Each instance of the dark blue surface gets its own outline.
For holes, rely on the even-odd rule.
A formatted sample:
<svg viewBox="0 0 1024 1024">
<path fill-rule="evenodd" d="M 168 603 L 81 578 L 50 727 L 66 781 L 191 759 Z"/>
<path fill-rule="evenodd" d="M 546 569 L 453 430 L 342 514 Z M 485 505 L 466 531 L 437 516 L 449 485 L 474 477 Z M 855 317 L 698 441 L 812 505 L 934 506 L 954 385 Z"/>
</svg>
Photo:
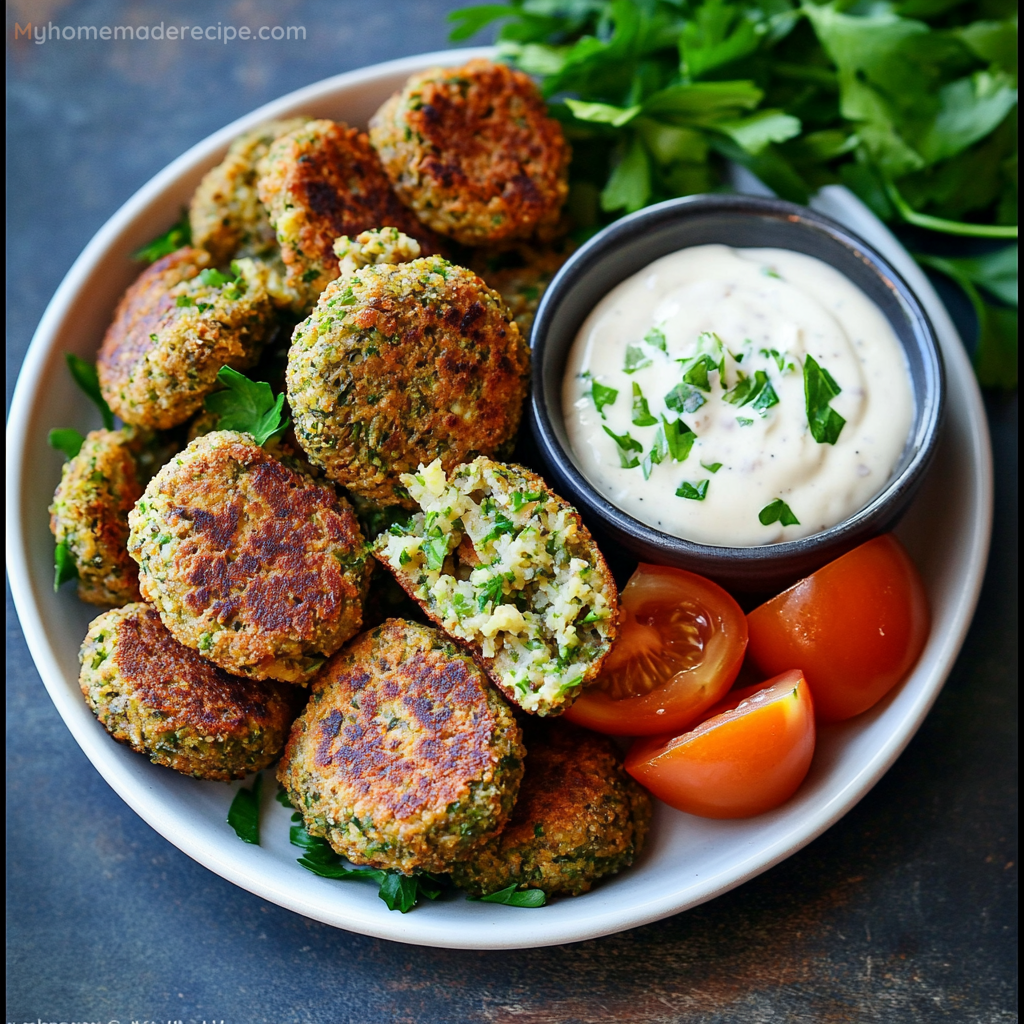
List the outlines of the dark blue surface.
<svg viewBox="0 0 1024 1024">
<path fill-rule="evenodd" d="M 367 939 L 310 922 L 248 894 L 198 866 L 142 823 L 99 778 L 58 718 L 33 667 L 8 598 L 8 1020 L 300 1022 L 428 1021 L 563 1022 L 902 1021 L 1008 1022 L 1016 1019 L 1016 625 L 1017 604 L 1016 399 L 989 398 L 997 468 L 997 516 L 992 558 L 977 618 L 956 668 L 930 717 L 898 763 L 854 811 L 804 851 L 740 889 L 685 915 L 614 937 L 567 947 L 507 953 L 475 953 L 422 949 Z M 105 3 L 23 0 L 8 8 L 8 399 L 29 338 L 53 290 L 89 237 L 131 193 L 171 159 L 213 130 L 270 98 L 333 73 L 446 44 L 442 16 L 454 2 L 376 2 Z M 177 23 L 305 24 L 306 43 L 15 43 L 13 22 L 35 17 L 62 25 L 156 23 L 172 15 Z M 953 296 L 962 324 L 970 311 Z"/>
</svg>

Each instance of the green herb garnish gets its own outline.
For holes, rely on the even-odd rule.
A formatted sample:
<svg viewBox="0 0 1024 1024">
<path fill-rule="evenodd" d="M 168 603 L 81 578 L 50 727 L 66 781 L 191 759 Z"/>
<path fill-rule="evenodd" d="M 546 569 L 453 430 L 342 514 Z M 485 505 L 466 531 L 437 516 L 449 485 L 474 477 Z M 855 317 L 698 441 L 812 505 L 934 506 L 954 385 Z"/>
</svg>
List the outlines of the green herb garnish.
<svg viewBox="0 0 1024 1024">
<path fill-rule="evenodd" d="M 90 363 L 76 355 L 67 352 L 65 357 L 68 368 L 74 381 L 99 410 L 105 430 L 114 430 L 114 416 L 109 406 L 102 395 L 98 379 L 98 375 L 95 363 Z"/>
<path fill-rule="evenodd" d="M 294 809 L 294 806 L 291 802 L 287 789 L 279 783 L 275 798 L 277 802 L 290 809 Z"/>
<path fill-rule="evenodd" d="M 710 480 L 706 479 L 692 484 L 685 480 L 676 491 L 676 496 L 693 500 L 704 501 L 709 485 Z"/>
<path fill-rule="evenodd" d="M 643 427 L 657 424 L 658 420 L 650 412 L 647 400 L 643 396 L 640 386 L 634 382 L 632 386 L 632 423 L 637 426 Z"/>
<path fill-rule="evenodd" d="M 77 566 L 66 541 L 62 541 L 55 546 L 54 563 L 55 568 L 54 583 L 54 591 L 57 592 L 64 583 L 79 577 Z"/>
<path fill-rule="evenodd" d="M 804 384 L 807 418 L 811 434 L 817 443 L 835 444 L 846 421 L 842 416 L 830 407 L 829 402 L 841 393 L 840 387 L 826 370 L 820 366 L 811 356 L 807 354 L 804 364 Z"/>
<path fill-rule="evenodd" d="M 72 428 L 55 428 L 48 433 L 48 442 L 51 447 L 64 453 L 67 459 L 73 459 L 80 451 L 85 439 L 81 433 Z"/>
<path fill-rule="evenodd" d="M 693 413 L 703 405 L 706 400 L 698 388 L 688 383 L 684 382 L 675 386 L 665 397 L 665 403 L 668 408 L 678 413 Z M 704 377 L 706 382 L 706 371 Z"/>
<path fill-rule="evenodd" d="M 468 900 L 492 903 L 525 908 L 536 908 L 544 906 L 546 902 L 545 893 L 539 889 L 517 890 L 515 883 L 505 888 L 484 896 L 479 897 L 467 896 Z"/>
<path fill-rule="evenodd" d="M 390 910 L 406 913 L 415 907 L 421 897 L 434 900 L 443 892 L 443 883 L 437 876 L 426 873 L 408 876 L 399 872 L 368 868 L 353 869 L 344 867 L 341 858 L 325 839 L 310 835 L 302 825 L 292 825 L 290 829 L 290 842 L 304 851 L 303 856 L 297 860 L 300 865 L 321 877 L 339 880 L 373 881 L 378 885 L 378 894 Z"/>
<path fill-rule="evenodd" d="M 741 407 L 750 403 L 763 417 L 769 408 L 780 401 L 765 372 L 758 369 L 752 378 L 739 371 L 737 384 L 731 389 L 723 394 L 723 399 L 727 402 Z"/>
<path fill-rule="evenodd" d="M 778 521 L 784 526 L 799 525 L 799 521 L 787 504 L 780 499 L 775 499 L 761 510 L 758 517 L 761 524 L 766 526 Z"/>
<path fill-rule="evenodd" d="M 218 429 L 239 431 L 251 434 L 259 445 L 264 445 L 268 440 L 281 438 L 290 421 L 282 416 L 284 395 L 280 393 L 275 400 L 269 384 L 251 380 L 232 368 L 225 366 L 217 373 L 217 380 L 225 386 L 225 390 L 212 393 L 206 397 L 204 404 L 206 410 L 218 416 Z"/>
<path fill-rule="evenodd" d="M 757 411 L 763 418 L 767 414 L 767 410 L 773 406 L 779 404 L 779 398 L 770 381 L 766 381 L 764 385 L 760 390 L 756 398 L 752 403 L 752 408 Z M 761 370 L 756 372 L 760 374 Z"/>
<path fill-rule="evenodd" d="M 737 416 L 736 419 L 737 423 L 742 427 L 750 426 L 754 423 L 753 419 L 747 417 Z"/>
<path fill-rule="evenodd" d="M 711 473 L 716 474 L 723 465 L 721 462 L 710 463 L 710 464 L 702 462 L 699 464 Z"/>
<path fill-rule="evenodd" d="M 627 345 L 624 368 L 624 372 L 631 374 L 642 368 L 651 365 L 652 361 L 639 346 L 631 345 Z"/>
<path fill-rule="evenodd" d="M 181 219 L 165 233 L 159 236 L 132 254 L 132 259 L 150 264 L 167 255 L 191 243 L 191 229 L 187 210 L 183 210 Z"/>
<path fill-rule="evenodd" d="M 648 344 L 664 352 L 667 352 L 667 342 L 666 337 L 662 329 L 658 327 L 652 327 L 645 335 L 643 340 Z"/>
<path fill-rule="evenodd" d="M 696 436 L 692 429 L 680 419 L 673 422 L 662 416 L 662 427 L 668 452 L 674 461 L 679 462 L 685 461 L 689 454 Z"/>
<path fill-rule="evenodd" d="M 260 845 L 260 803 L 262 791 L 262 773 L 257 773 L 251 788 L 240 787 L 231 803 L 227 816 L 227 821 L 241 840 L 249 844 Z"/>
<path fill-rule="evenodd" d="M 643 447 L 640 442 L 632 438 L 628 432 L 622 435 L 617 435 L 606 426 L 602 429 L 614 440 L 618 448 L 622 468 L 633 468 L 639 465 L 639 460 L 629 453 L 636 452 L 642 452 Z"/>
<path fill-rule="evenodd" d="M 593 380 L 591 390 L 591 395 L 597 410 L 603 419 L 605 416 L 603 410 L 605 406 L 614 404 L 618 394 L 618 390 L 601 384 Z"/>
</svg>

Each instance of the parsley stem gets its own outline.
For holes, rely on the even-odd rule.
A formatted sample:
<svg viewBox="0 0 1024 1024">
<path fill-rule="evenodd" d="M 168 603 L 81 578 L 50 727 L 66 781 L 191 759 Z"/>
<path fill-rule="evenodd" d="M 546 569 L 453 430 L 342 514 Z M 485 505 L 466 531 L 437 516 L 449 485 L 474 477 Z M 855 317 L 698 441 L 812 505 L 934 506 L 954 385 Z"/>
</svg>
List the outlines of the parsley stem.
<svg viewBox="0 0 1024 1024">
<path fill-rule="evenodd" d="M 892 181 L 888 176 L 883 175 L 883 179 L 888 196 L 904 221 L 919 227 L 954 235 L 987 238 L 1018 238 L 1018 225 L 985 225 L 954 221 L 919 213 L 913 209 L 901 195 Z"/>
</svg>

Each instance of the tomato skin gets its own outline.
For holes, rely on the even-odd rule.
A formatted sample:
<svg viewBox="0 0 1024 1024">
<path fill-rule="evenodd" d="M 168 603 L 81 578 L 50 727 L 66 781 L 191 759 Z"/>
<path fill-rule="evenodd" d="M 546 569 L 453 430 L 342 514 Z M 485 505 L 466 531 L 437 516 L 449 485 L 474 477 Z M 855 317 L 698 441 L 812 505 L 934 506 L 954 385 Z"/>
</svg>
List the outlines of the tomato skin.
<svg viewBox="0 0 1024 1024">
<path fill-rule="evenodd" d="M 747 644 L 747 621 L 737 602 L 722 588 L 703 577 L 679 569 L 641 564 L 621 594 L 621 632 L 596 682 L 587 688 L 563 716 L 572 723 L 612 736 L 642 736 L 678 732 L 687 727 L 728 691 L 742 666 Z M 610 675 L 625 669 L 632 658 L 642 655 L 660 642 L 651 616 L 670 609 L 681 599 L 695 602 L 706 614 L 710 627 L 700 662 L 674 674 L 650 692 L 616 699 L 600 688 Z"/>
<path fill-rule="evenodd" d="M 919 573 L 901 543 L 890 533 L 857 547 L 748 614 L 749 654 L 762 673 L 770 675 L 799 666 L 813 692 L 816 711 L 820 721 L 839 721 L 865 712 L 906 676 L 919 657 L 930 631 L 928 602 Z"/>
<path fill-rule="evenodd" d="M 807 774 L 814 752 L 816 734 L 812 694 L 800 671 L 789 671 L 758 686 L 732 692 L 695 727 L 681 736 L 643 738 L 632 745 L 624 766 L 637 781 L 670 806 L 695 815 L 719 819 L 751 817 L 775 808 L 791 797 Z"/>
</svg>

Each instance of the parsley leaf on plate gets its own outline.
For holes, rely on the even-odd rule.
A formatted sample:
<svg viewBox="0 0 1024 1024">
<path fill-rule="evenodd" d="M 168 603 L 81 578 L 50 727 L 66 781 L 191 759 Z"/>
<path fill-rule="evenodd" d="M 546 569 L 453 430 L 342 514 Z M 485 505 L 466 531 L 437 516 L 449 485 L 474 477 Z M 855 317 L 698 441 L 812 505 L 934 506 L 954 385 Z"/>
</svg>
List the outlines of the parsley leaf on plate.
<svg viewBox="0 0 1024 1024">
<path fill-rule="evenodd" d="M 191 243 L 191 228 L 187 209 L 183 210 L 180 220 L 166 232 L 145 245 L 132 254 L 132 258 L 137 261 L 151 264 L 163 257 Z"/>
<path fill-rule="evenodd" d="M 481 897 L 468 896 L 467 900 L 492 903 L 525 908 L 536 908 L 544 906 L 546 902 L 545 893 L 539 889 L 517 890 L 515 883 L 505 888 Z"/>
<path fill-rule="evenodd" d="M 63 584 L 79 577 L 78 568 L 65 540 L 56 544 L 54 559 L 55 568 L 54 585 L 54 592 L 58 591 Z"/>
<path fill-rule="evenodd" d="M 262 792 L 262 773 L 258 773 L 250 788 L 242 787 L 238 789 L 228 810 L 227 821 L 241 840 L 249 844 L 260 845 L 260 804 Z"/>
<path fill-rule="evenodd" d="M 103 397 L 100 388 L 96 364 L 91 363 L 72 353 L 67 353 L 65 357 L 68 368 L 74 381 L 99 410 L 105 430 L 114 430 L 114 416 L 109 406 Z"/>
</svg>

